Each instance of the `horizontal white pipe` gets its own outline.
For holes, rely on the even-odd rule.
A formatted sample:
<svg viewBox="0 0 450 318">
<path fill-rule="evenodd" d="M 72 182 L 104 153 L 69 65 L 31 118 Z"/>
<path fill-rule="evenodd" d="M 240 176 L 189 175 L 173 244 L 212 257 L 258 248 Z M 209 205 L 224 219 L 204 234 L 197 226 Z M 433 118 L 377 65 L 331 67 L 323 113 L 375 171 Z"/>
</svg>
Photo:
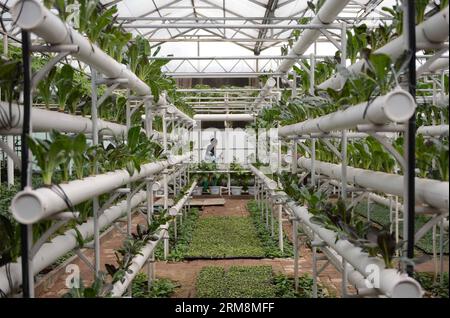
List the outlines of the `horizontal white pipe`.
<svg viewBox="0 0 450 318">
<path fill-rule="evenodd" d="M 113 286 L 111 293 L 111 297 L 121 297 L 126 291 L 128 287 L 132 282 L 135 277 L 143 266 L 154 250 L 163 237 L 167 234 L 167 225 L 162 225 L 158 234 L 158 239 L 154 241 L 150 241 L 143 247 L 138 255 L 133 258 L 132 262 L 123 279 L 123 281 L 116 282 Z"/>
<path fill-rule="evenodd" d="M 449 34 L 449 9 L 448 7 L 436 14 L 416 27 L 416 38 L 417 50 L 427 49 L 435 47 L 436 45 L 448 40 Z M 375 51 L 375 53 L 385 54 L 391 57 L 392 61 L 398 59 L 407 47 L 405 34 L 404 34 Z M 342 75 L 336 74 L 335 76 L 327 80 L 318 86 L 319 89 L 324 89 L 331 88 L 337 90 L 343 87 L 346 80 Z M 357 74 L 361 72 L 365 62 L 361 60 L 346 68 L 350 73 Z"/>
<path fill-rule="evenodd" d="M 179 169 L 175 172 L 167 176 L 167 182 L 170 183 L 176 177 L 177 177 L 186 170 L 186 166 L 183 166 L 183 167 Z M 163 185 L 163 179 L 159 179 L 161 180 L 157 180 L 152 183 L 152 190 L 154 191 L 158 191 L 162 189 Z"/>
<path fill-rule="evenodd" d="M 191 126 L 195 126 L 196 124 L 196 122 L 190 117 L 173 105 L 169 105 L 167 108 L 167 112 L 170 114 L 173 114 L 177 117 L 183 121 L 187 124 Z"/>
<path fill-rule="evenodd" d="M 77 233 L 74 229 L 70 229 L 63 234 L 52 238 L 50 242 L 43 244 L 33 259 L 32 264 L 33 273 L 35 275 L 56 262 L 58 258 L 62 257 L 74 249 L 78 246 L 77 238 Z M 21 269 L 21 260 L 19 257 L 17 261 L 8 265 L 12 284 L 11 290 L 8 281 L 6 271 L 6 266 L 0 267 L 0 289 L 7 294 L 14 292 L 18 289 L 22 282 Z M 120 203 L 107 209 L 99 216 L 98 220 L 99 228 L 102 230 L 107 228 L 118 219 L 126 214 L 127 210 L 127 200 L 122 200 Z M 85 223 L 75 226 L 84 240 L 90 239 L 94 234 L 93 218 L 89 218 Z M 131 210 L 135 208 L 147 199 L 146 191 L 140 191 L 133 196 L 130 201 Z"/>
<path fill-rule="evenodd" d="M 187 191 L 187 192 L 174 206 L 170 207 L 168 213 L 172 216 L 176 216 L 184 206 L 191 195 L 191 194 L 197 185 L 197 181 L 194 181 L 190 187 Z"/>
<path fill-rule="evenodd" d="M 417 133 L 417 134 L 421 134 L 427 136 L 448 136 L 449 134 L 449 125 L 435 125 L 431 126 L 422 126 L 418 128 Z"/>
<path fill-rule="evenodd" d="M 92 133 L 92 120 L 89 118 L 44 109 L 34 108 L 32 110 L 32 124 L 33 132 L 49 132 L 53 130 L 68 133 Z M 15 126 L 11 129 L 8 129 L 0 125 L 0 134 L 19 134 L 22 132 L 23 116 L 23 105 L 12 104 L 11 114 L 9 110 L 9 104 L 5 102 L 0 102 L 0 111 L 1 111 L 11 116 L 11 122 Z M 99 119 L 97 124 L 99 129 L 103 135 L 124 135 L 126 132 L 126 126 L 106 121 Z"/>
<path fill-rule="evenodd" d="M 203 121 L 253 121 L 255 117 L 251 114 L 197 114 L 195 115 L 194 116 L 194 120 Z"/>
<path fill-rule="evenodd" d="M 347 178 L 348 182 L 370 189 L 381 192 L 395 195 L 403 197 L 404 193 L 404 176 L 355 168 L 347 166 Z M 415 195 L 416 201 L 425 203 L 438 209 L 448 210 L 449 206 L 449 182 L 445 182 L 434 180 L 420 178 L 416 178 Z M 341 165 L 333 164 L 319 161 L 315 161 L 315 165 L 316 173 L 322 174 L 334 179 L 341 180 L 342 178 L 341 174 L 342 170 Z M 303 158 L 299 158 L 298 163 L 300 167 L 309 170 L 311 166 L 311 159 Z"/>
<path fill-rule="evenodd" d="M 277 189 L 278 187 L 278 183 L 273 180 L 269 178 L 263 173 L 258 169 L 251 164 L 249 164 L 249 168 L 251 172 L 264 182 L 264 183 L 268 189 L 272 191 Z"/>
<path fill-rule="evenodd" d="M 370 105 L 366 102 L 353 106 L 347 108 L 347 109 L 335 112 L 313 119 L 307 120 L 303 122 L 285 126 L 278 129 L 278 134 L 283 137 L 294 135 L 300 135 L 312 133 L 320 133 L 329 132 L 342 129 L 349 129 L 361 124 L 384 124 L 389 122 L 393 122 L 397 123 L 406 121 L 413 115 L 416 107 L 414 100 L 410 94 L 404 90 L 397 88 L 386 95 L 376 98 Z"/>
<path fill-rule="evenodd" d="M 417 69 L 417 75 L 421 75 L 422 73 L 426 73 L 430 72 L 431 73 L 435 73 L 441 70 L 448 69 L 449 65 L 449 58 L 447 57 L 442 57 L 437 59 L 429 65 L 427 66 L 423 65 Z"/>
<path fill-rule="evenodd" d="M 60 184 L 60 191 L 62 190 L 73 205 L 79 204 L 91 198 L 114 190 L 128 183 L 134 182 L 159 172 L 172 165 L 174 165 L 188 159 L 191 153 L 185 155 L 172 157 L 167 160 L 155 162 L 142 165 L 140 171 L 136 171 L 132 176 L 124 169 L 84 178 L 84 179 L 72 181 L 65 184 Z M 34 190 L 27 188 L 15 195 L 11 204 L 11 210 L 14 217 L 18 222 L 25 224 L 31 224 L 56 213 L 67 209 L 67 205 L 63 198 L 49 188 L 41 188 Z"/>
<path fill-rule="evenodd" d="M 397 269 L 386 269 L 383 261 L 377 257 L 371 257 L 360 248 L 355 246 L 346 240 L 336 239 L 336 233 L 310 221 L 311 215 L 306 208 L 298 206 L 295 202 L 291 201 L 287 203 L 289 207 L 301 221 L 310 228 L 330 247 L 334 250 L 364 277 L 370 277 L 373 270 L 379 273 L 379 285 L 375 286 L 385 295 L 392 298 L 418 298 L 422 297 L 423 293 L 422 289 L 419 283 L 404 273 L 400 273 Z"/>
<path fill-rule="evenodd" d="M 18 0 L 11 9 L 11 15 L 16 24 L 23 29 L 32 32 L 50 44 L 54 45 L 73 44 L 78 46 L 78 51 L 72 54 L 79 60 L 93 67 L 98 71 L 107 77 L 113 79 L 122 78 L 128 81 L 125 85 L 140 95 L 151 95 L 150 87 L 122 64 L 119 63 L 78 32 L 68 26 L 57 16 L 36 0 Z"/>
</svg>

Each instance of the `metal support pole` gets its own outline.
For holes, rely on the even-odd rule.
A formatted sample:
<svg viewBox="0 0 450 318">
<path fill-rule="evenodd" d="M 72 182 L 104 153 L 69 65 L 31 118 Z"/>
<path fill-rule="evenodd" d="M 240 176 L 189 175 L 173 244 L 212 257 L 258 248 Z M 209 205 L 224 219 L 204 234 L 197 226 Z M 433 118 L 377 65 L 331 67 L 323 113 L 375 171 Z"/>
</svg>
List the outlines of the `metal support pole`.
<svg viewBox="0 0 450 318">
<path fill-rule="evenodd" d="M 11 156 L 7 156 L 7 180 L 8 188 L 9 188 L 14 185 L 14 162 Z M 10 135 L 8 135 L 7 138 L 7 144 L 14 152 L 14 136 Z"/>
<path fill-rule="evenodd" d="M 294 218 L 293 223 L 292 235 L 294 254 L 294 278 L 295 290 L 298 291 L 299 285 L 299 251 L 298 230 L 298 221 Z"/>
<path fill-rule="evenodd" d="M 403 220 L 404 224 L 404 233 L 407 240 L 406 257 L 411 260 L 414 258 L 415 213 L 415 154 L 416 122 L 416 118 L 415 114 L 409 119 L 405 136 L 405 151 L 407 166 L 405 177 L 404 212 Z M 410 0 L 408 1 L 404 0 L 404 14 L 405 26 L 404 30 L 407 41 L 407 49 L 409 56 L 408 85 L 411 96 L 415 99 L 416 95 L 416 48 L 415 1 Z M 414 270 L 413 264 L 409 262 L 406 267 L 408 274 L 412 277 Z"/>
<path fill-rule="evenodd" d="M 316 151 L 316 138 L 311 138 L 311 185 L 314 186 L 315 186 L 316 182 L 315 169 Z"/>
<path fill-rule="evenodd" d="M 341 172 L 342 176 L 341 181 L 341 196 L 342 200 L 346 201 L 347 197 L 347 131 L 343 129 L 342 133 L 341 146 Z"/>
<path fill-rule="evenodd" d="M 347 287 L 348 277 L 347 268 L 347 264 L 346 260 L 342 259 L 342 272 L 341 291 L 341 297 L 344 298 L 347 296 Z"/>
<path fill-rule="evenodd" d="M 279 205 L 277 205 L 278 213 L 278 233 L 279 239 L 278 237 L 279 243 L 279 247 L 282 253 L 284 253 L 284 243 L 283 238 L 284 240 L 283 233 L 283 228 L 282 211 L 283 209 L 281 204 Z"/>
<path fill-rule="evenodd" d="M 21 138 L 21 188 L 22 190 L 31 185 L 29 174 L 31 161 L 27 138 L 31 135 L 31 110 L 32 106 L 31 91 L 31 65 L 30 36 L 28 32 L 22 30 L 22 57 L 24 78 L 23 81 L 23 101 L 24 107 L 23 122 Z M 30 259 L 30 248 L 32 245 L 32 225 L 28 225 L 20 224 L 21 249 L 22 281 L 23 298 L 34 298 L 34 278 L 32 266 L 32 259 Z"/>
<path fill-rule="evenodd" d="M 94 146 L 98 144 L 98 125 L 97 90 L 97 71 L 91 67 L 91 89 L 92 87 L 91 98 L 92 102 L 91 107 L 92 133 L 92 142 Z M 95 276 L 97 279 L 100 271 L 100 234 L 98 218 L 99 204 L 99 198 L 94 196 L 93 201 L 93 216 L 94 238 L 94 268 Z M 98 164 L 96 158 L 93 163 L 95 166 L 95 172 L 98 173 Z"/>
<path fill-rule="evenodd" d="M 317 268 L 317 248 L 318 247 L 314 246 L 312 248 L 313 255 L 312 256 L 313 269 L 312 267 L 313 274 L 312 272 L 313 280 L 313 287 L 312 285 L 313 298 L 318 298 L 318 294 L 317 277 L 318 273 Z"/>
<path fill-rule="evenodd" d="M 291 173 L 295 175 L 296 173 L 297 175 L 298 167 L 298 159 L 297 144 L 297 140 L 293 140 L 292 155 Z"/>
</svg>

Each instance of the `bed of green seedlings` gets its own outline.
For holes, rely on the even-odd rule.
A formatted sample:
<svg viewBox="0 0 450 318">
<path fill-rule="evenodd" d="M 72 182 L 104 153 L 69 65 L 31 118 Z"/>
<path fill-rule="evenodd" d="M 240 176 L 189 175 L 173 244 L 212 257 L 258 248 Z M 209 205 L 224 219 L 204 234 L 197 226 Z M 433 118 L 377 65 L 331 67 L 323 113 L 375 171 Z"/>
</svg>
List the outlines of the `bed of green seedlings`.
<svg viewBox="0 0 450 318">
<path fill-rule="evenodd" d="M 232 266 L 226 271 L 223 267 L 217 266 L 211 266 L 203 267 L 198 276 L 196 284 L 196 296 L 200 298 L 311 298 L 313 281 L 309 274 L 304 274 L 299 277 L 299 290 L 295 291 L 293 278 L 289 278 L 282 274 L 278 274 L 274 275 L 271 266 L 264 265 L 262 266 Z M 318 297 L 328 297 L 329 293 L 324 287 L 318 284 Z"/>
<path fill-rule="evenodd" d="M 265 256 L 265 252 L 252 221 L 249 217 L 232 217 L 228 216 L 224 217 L 210 217 L 200 218 L 197 222 L 189 248 L 186 254 L 186 258 L 261 258 Z"/>
</svg>

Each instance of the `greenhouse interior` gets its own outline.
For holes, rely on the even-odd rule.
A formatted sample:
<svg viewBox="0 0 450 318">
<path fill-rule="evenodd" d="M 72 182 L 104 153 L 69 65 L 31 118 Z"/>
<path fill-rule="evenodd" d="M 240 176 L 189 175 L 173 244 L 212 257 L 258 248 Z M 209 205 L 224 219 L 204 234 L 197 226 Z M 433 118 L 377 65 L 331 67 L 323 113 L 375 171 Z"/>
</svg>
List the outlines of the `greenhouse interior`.
<svg viewBox="0 0 450 318">
<path fill-rule="evenodd" d="M 295 298 L 449 298 L 449 0 L 29 0 L 0 0 L 0 298 Z"/>
</svg>

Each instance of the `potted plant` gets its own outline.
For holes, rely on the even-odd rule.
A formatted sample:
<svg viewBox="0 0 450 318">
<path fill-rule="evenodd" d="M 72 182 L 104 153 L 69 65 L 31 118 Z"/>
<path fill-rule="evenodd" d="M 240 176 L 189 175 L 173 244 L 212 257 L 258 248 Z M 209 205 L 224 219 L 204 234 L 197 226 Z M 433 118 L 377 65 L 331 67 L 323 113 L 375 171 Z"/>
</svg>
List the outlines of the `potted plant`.
<svg viewBox="0 0 450 318">
<path fill-rule="evenodd" d="M 223 174 L 219 173 L 211 173 L 209 178 L 210 184 L 209 188 L 211 196 L 212 195 L 220 195 L 220 191 L 222 180 L 224 176 Z"/>
<path fill-rule="evenodd" d="M 249 173 L 244 173 L 242 176 L 243 191 L 248 193 L 250 195 L 254 195 L 255 193 L 255 187 L 254 185 L 252 186 L 249 185 L 251 181 L 252 177 L 253 176 Z"/>
<path fill-rule="evenodd" d="M 231 192 L 232 195 L 241 195 L 245 183 L 243 179 L 244 175 L 245 175 L 243 167 L 237 162 L 236 158 L 234 158 L 232 163 L 230 165 L 230 169 L 233 175 L 232 181 Z"/>
</svg>

